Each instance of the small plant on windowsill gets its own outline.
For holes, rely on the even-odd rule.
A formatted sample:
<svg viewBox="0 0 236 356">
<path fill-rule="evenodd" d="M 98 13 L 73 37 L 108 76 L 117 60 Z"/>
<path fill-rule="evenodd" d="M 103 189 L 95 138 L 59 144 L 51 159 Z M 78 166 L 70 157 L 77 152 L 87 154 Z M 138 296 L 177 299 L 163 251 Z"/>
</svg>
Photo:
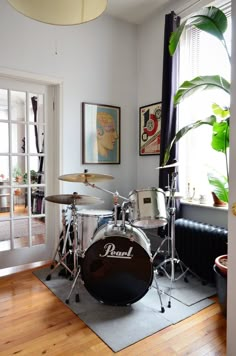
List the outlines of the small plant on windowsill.
<svg viewBox="0 0 236 356">
<path fill-rule="evenodd" d="M 228 156 L 230 128 L 230 108 L 226 107 L 221 107 L 215 103 L 212 106 L 212 115 L 205 119 L 199 120 L 184 127 L 178 131 L 169 145 L 166 150 L 163 165 L 166 165 L 169 159 L 172 146 L 189 132 L 203 125 L 210 125 L 212 128 L 212 135 L 211 148 L 225 155 L 225 175 L 220 175 L 214 171 L 208 173 L 208 180 L 214 193 L 223 202 L 228 203 L 228 182 L 229 178 L 228 165 Z M 179 43 L 184 28 L 193 26 L 200 30 L 204 31 L 218 39 L 223 46 L 227 54 L 230 63 L 231 60 L 224 36 L 226 30 L 228 25 L 226 16 L 221 10 L 214 7 L 206 7 L 186 20 L 181 25 L 176 31 L 172 33 L 169 44 L 169 50 L 171 55 L 174 55 L 176 49 Z M 199 76 L 189 81 L 185 81 L 179 88 L 174 98 L 174 104 L 177 105 L 184 99 L 190 96 L 200 90 L 218 89 L 230 95 L 230 83 L 225 79 L 217 74 L 212 76 Z"/>
</svg>

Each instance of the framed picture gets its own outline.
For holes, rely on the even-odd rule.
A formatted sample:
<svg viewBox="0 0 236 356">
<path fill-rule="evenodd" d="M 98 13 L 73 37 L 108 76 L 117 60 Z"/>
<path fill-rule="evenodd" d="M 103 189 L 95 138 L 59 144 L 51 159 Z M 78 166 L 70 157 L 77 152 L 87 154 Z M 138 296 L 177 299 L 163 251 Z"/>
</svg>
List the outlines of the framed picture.
<svg viewBox="0 0 236 356">
<path fill-rule="evenodd" d="M 157 102 L 159 103 L 154 103 L 146 106 L 140 107 L 139 112 L 139 156 L 152 155 L 156 155 L 160 154 L 160 145 L 161 123 L 161 102 Z"/>
<path fill-rule="evenodd" d="M 120 107 L 100 104 L 89 103 L 83 102 L 82 105 L 82 163 L 87 164 L 120 164 Z"/>
</svg>

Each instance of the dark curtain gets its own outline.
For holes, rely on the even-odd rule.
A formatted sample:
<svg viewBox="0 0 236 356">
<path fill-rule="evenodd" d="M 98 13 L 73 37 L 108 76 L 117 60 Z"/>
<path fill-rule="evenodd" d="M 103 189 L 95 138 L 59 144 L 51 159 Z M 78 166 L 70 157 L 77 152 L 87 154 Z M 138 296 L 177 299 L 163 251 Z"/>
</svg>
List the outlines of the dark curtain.
<svg viewBox="0 0 236 356">
<path fill-rule="evenodd" d="M 160 165 L 162 165 L 164 160 L 164 155 L 167 147 L 170 143 L 176 132 L 176 128 L 177 124 L 176 119 L 176 109 L 173 104 L 173 99 L 178 87 L 178 49 L 173 56 L 171 56 L 168 49 L 171 33 L 177 29 L 180 23 L 180 18 L 173 11 L 165 16 L 164 41 L 163 67 L 162 88 L 162 112 L 161 131 L 160 154 Z M 178 171 L 178 168 L 159 169 L 159 187 L 164 190 L 169 186 L 170 186 L 174 173 Z M 178 154 L 176 146 L 175 144 L 171 151 L 170 158 L 168 164 L 174 163 L 178 158 Z M 179 199 L 176 202 L 176 217 L 178 217 L 180 213 L 180 208 Z M 178 176 L 177 174 L 175 187 L 178 191 Z"/>
<path fill-rule="evenodd" d="M 165 16 L 164 43 L 163 66 L 162 89 L 162 112 L 161 131 L 160 154 L 160 164 L 161 166 L 164 160 L 164 155 L 167 147 L 170 143 L 176 132 L 176 109 L 173 104 L 173 98 L 177 90 L 178 59 L 178 50 L 174 56 L 170 56 L 168 46 L 171 33 L 177 29 L 180 23 L 180 18 L 173 11 Z M 169 183 L 168 178 L 173 170 L 174 169 L 161 169 L 159 175 L 159 187 L 164 190 Z M 170 158 L 168 164 L 173 163 L 175 159 L 178 159 L 178 155 L 176 147 L 174 146 L 171 152 Z"/>
</svg>

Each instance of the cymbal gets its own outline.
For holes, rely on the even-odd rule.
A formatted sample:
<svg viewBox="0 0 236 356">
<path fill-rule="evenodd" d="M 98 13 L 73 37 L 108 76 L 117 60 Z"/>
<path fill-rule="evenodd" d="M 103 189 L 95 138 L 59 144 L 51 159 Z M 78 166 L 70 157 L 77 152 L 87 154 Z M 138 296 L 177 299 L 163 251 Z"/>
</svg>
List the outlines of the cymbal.
<svg viewBox="0 0 236 356">
<path fill-rule="evenodd" d="M 70 204 L 79 205 L 83 205 L 98 204 L 103 203 L 103 199 L 102 201 L 100 198 L 84 195 L 79 195 L 76 193 L 72 194 L 68 194 L 54 195 L 45 197 L 45 200 L 49 201 L 54 203 L 72 205 Z"/>
<path fill-rule="evenodd" d="M 58 180 L 59 179 L 64 181 L 75 182 L 79 182 L 83 183 L 90 182 L 100 182 L 109 180 L 114 179 L 114 177 L 110 175 L 101 174 L 93 173 L 75 173 L 73 174 L 67 174 L 59 176 Z"/>
<path fill-rule="evenodd" d="M 163 169 L 175 167 L 179 166 L 179 162 L 175 162 L 175 163 L 163 166 L 157 167 L 154 169 Z"/>
</svg>

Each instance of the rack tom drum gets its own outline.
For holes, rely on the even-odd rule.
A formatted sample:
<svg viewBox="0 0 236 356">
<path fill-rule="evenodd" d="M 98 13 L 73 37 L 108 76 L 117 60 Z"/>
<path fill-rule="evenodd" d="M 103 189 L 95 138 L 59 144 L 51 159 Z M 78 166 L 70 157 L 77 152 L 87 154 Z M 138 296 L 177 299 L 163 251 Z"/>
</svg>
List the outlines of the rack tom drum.
<svg viewBox="0 0 236 356">
<path fill-rule="evenodd" d="M 167 225 L 167 216 L 166 199 L 165 194 L 163 190 L 159 188 L 146 188 L 148 189 L 134 190 L 129 193 L 130 206 L 129 209 L 129 220 L 132 225 L 136 227 L 141 228 L 147 229 L 161 227 Z"/>
</svg>

